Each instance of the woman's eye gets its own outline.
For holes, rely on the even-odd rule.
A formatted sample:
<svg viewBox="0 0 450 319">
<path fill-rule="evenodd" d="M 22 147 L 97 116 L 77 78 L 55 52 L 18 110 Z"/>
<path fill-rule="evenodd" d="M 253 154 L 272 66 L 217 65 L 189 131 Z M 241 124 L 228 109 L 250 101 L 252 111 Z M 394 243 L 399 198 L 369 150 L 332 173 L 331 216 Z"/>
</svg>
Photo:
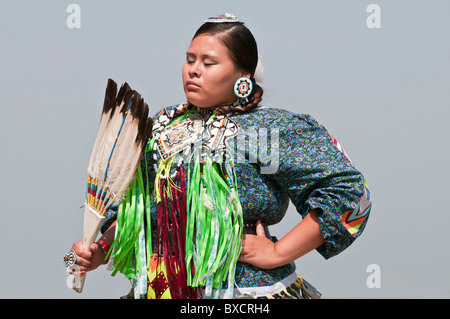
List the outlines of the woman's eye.
<svg viewBox="0 0 450 319">
<path fill-rule="evenodd" d="M 204 64 L 208 66 L 211 65 L 213 65 L 218 64 L 214 61 L 210 60 L 204 60 Z"/>
</svg>

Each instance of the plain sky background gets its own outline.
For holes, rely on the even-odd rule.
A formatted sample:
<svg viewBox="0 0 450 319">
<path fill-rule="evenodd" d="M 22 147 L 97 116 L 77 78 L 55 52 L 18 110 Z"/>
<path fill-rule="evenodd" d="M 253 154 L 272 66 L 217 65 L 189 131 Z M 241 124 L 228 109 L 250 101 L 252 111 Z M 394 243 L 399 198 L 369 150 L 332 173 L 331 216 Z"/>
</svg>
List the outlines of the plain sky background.
<svg viewBox="0 0 450 319">
<path fill-rule="evenodd" d="M 338 256 L 325 260 L 315 251 L 296 261 L 299 274 L 314 285 L 327 298 L 450 298 L 449 245 L 449 141 L 448 137 L 450 72 L 450 2 L 446 0 L 418 1 L 408 0 L 248 1 L 66 1 L 7 1 L 0 6 L 0 186 L 1 219 L 0 226 L 0 298 L 117 298 L 129 292 L 130 283 L 120 274 L 113 278 L 104 268 L 88 274 L 83 295 L 66 287 L 67 274 L 61 257 L 82 234 L 82 209 L 86 180 L 86 169 L 98 125 L 107 79 L 111 78 L 120 84 L 126 81 L 142 94 L 154 114 L 162 107 L 185 102 L 181 80 L 181 68 L 192 36 L 205 18 L 230 11 L 247 24 L 257 40 L 265 71 L 263 105 L 311 115 L 332 132 L 367 179 L 374 204 L 365 232 L 355 243 Z M 285 219 L 271 230 L 279 238 L 301 219 L 291 205 Z M 81 29 L 71 29 L 66 26 L 67 8 L 73 2 L 81 8 Z M 373 2 L 381 8 L 381 29 L 367 28 L 367 8 Z M 368 288 L 367 281 L 371 265 L 379 266 L 380 288 Z"/>
</svg>

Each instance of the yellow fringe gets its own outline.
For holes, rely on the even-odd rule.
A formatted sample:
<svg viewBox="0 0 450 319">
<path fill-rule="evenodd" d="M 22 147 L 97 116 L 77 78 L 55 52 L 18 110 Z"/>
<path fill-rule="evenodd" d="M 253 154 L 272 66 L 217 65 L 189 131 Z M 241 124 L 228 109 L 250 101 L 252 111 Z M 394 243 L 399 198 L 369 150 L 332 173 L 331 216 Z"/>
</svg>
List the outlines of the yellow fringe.
<svg viewBox="0 0 450 319">
<path fill-rule="evenodd" d="M 301 294 L 303 279 L 298 274 L 298 279 L 291 285 L 282 291 L 273 295 L 265 296 L 266 299 L 276 299 L 276 297 L 284 299 L 292 298 L 293 299 L 304 299 L 304 298 Z M 298 288 L 299 291 L 298 291 L 294 288 Z"/>
<path fill-rule="evenodd" d="M 167 198 L 171 199 L 172 197 L 171 189 L 170 184 L 174 185 L 173 184 L 173 182 L 170 177 L 170 171 L 172 166 L 173 158 L 174 157 L 170 158 L 166 161 L 165 162 L 161 160 L 158 166 L 158 168 L 155 181 L 155 190 L 159 190 L 160 189 L 160 185 L 161 177 L 168 179 L 169 182 L 163 191 L 167 194 Z M 156 191 L 156 199 L 158 203 L 161 201 L 161 197 L 159 191 Z"/>
</svg>

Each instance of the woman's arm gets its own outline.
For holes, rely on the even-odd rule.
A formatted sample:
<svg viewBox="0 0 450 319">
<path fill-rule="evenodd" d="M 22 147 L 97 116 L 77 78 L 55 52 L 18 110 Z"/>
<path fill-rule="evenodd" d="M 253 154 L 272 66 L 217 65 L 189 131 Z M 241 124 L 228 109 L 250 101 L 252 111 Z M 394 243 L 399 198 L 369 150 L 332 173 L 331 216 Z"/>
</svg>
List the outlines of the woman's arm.
<svg viewBox="0 0 450 319">
<path fill-rule="evenodd" d="M 260 221 L 256 225 L 256 235 L 252 235 L 248 234 L 244 235 L 243 245 L 239 261 L 248 263 L 260 268 L 267 269 L 275 268 L 296 260 L 302 256 L 315 249 L 324 243 L 320 229 L 316 211 L 310 211 L 301 222 L 282 238 L 278 242 L 274 243 L 265 236 L 264 229 Z"/>
</svg>

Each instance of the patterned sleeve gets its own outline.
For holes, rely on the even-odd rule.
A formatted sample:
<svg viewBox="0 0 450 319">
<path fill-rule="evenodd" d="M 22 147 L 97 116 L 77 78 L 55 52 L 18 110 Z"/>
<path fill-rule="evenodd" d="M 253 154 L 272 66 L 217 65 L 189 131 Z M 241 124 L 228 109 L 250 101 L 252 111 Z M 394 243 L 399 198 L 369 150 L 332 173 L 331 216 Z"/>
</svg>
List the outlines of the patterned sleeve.
<svg viewBox="0 0 450 319">
<path fill-rule="evenodd" d="M 371 207 L 370 197 L 363 176 L 353 165 L 351 161 L 332 135 L 309 115 L 299 115 L 288 112 L 288 116 L 280 116 L 276 124 L 272 122 L 272 128 L 276 126 L 279 130 L 279 165 L 274 177 L 281 186 L 285 188 L 297 210 L 303 217 L 311 210 L 317 210 L 320 228 L 325 243 L 316 250 L 326 259 L 338 254 L 348 247 L 362 232 L 366 224 Z"/>
<path fill-rule="evenodd" d="M 117 218 L 117 209 L 118 209 L 117 205 L 113 205 L 106 213 L 105 216 L 105 220 L 100 230 L 101 234 L 105 234 L 104 233 L 112 224 Z"/>
</svg>

